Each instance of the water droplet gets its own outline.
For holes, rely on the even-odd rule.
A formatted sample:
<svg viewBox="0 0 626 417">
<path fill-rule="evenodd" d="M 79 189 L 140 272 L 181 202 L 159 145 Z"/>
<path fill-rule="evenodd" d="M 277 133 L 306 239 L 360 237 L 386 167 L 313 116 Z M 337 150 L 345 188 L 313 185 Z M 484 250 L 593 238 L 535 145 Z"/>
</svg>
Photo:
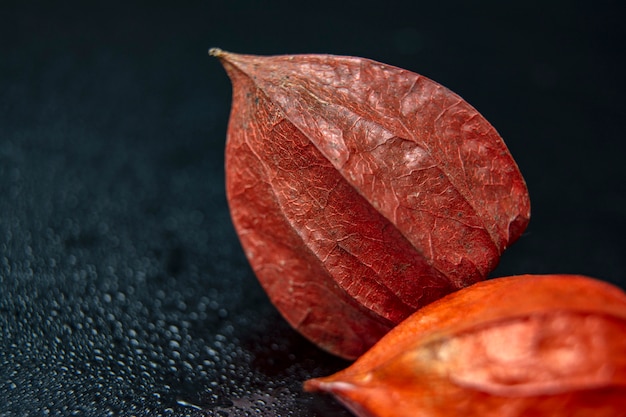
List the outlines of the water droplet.
<svg viewBox="0 0 626 417">
<path fill-rule="evenodd" d="M 181 399 L 177 399 L 177 404 L 182 405 L 180 406 L 188 407 L 199 410 L 202 410 L 202 407 L 199 406 L 188 401 Z"/>
</svg>

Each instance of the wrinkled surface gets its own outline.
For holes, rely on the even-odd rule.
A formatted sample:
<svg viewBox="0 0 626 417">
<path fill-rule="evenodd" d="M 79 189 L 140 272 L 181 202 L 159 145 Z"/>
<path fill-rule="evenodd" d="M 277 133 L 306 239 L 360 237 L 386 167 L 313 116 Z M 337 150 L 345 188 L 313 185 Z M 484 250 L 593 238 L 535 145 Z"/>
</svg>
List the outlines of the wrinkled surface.
<svg viewBox="0 0 626 417">
<path fill-rule="evenodd" d="M 222 61 L 233 83 L 233 100 L 226 153 L 227 191 L 232 217 L 248 259 L 272 301 L 293 326 L 324 349 L 347 358 L 357 357 L 416 309 L 448 293 L 483 279 L 495 267 L 502 251 L 522 233 L 529 219 L 529 201 L 524 180 L 496 130 L 473 108 L 450 90 L 418 74 L 361 58 L 321 55 L 259 57 L 211 50 Z"/>
<path fill-rule="evenodd" d="M 347 369 L 329 377 L 306 381 L 305 389 L 331 392 L 359 416 L 414 416 L 418 410 L 424 417 L 453 415 L 476 416 L 625 416 L 626 391 L 626 294 L 611 285 L 585 277 L 564 275 L 542 276 L 523 275 L 482 282 L 443 298 L 419 311 L 394 329 L 369 351 Z"/>
</svg>

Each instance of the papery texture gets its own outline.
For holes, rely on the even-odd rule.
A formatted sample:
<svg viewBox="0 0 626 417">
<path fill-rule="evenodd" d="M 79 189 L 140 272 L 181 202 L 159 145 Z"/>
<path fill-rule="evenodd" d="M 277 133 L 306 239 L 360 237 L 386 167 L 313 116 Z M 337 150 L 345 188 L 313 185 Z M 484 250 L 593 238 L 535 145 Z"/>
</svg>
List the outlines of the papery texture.
<svg viewBox="0 0 626 417">
<path fill-rule="evenodd" d="M 516 165 L 497 132 L 475 109 L 449 90 L 419 74 L 360 58 L 320 55 L 304 55 L 261 57 L 212 50 L 212 54 L 220 58 L 233 83 L 233 98 L 226 151 L 227 195 L 233 221 L 250 263 L 268 295 L 290 324 L 324 349 L 347 358 L 355 358 L 416 309 L 448 293 L 485 278 L 495 266 L 503 250 L 518 238 L 528 223 L 530 206 L 525 183 Z"/>
<path fill-rule="evenodd" d="M 447 296 L 418 311 L 391 331 L 350 367 L 332 376 L 306 381 L 305 389 L 330 392 L 360 416 L 482 416 L 626 416 L 626 294 L 609 284 L 582 276 L 558 275 L 539 276 L 523 275 L 482 282 Z"/>
</svg>

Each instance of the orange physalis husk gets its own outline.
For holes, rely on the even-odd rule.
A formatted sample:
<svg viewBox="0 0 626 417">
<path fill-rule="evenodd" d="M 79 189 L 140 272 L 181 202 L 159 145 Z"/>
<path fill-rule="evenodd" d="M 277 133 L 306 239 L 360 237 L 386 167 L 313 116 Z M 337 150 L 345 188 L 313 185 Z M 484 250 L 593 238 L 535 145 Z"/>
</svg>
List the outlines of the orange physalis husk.
<svg viewBox="0 0 626 417">
<path fill-rule="evenodd" d="M 605 417 L 626 416 L 626 294 L 610 284 L 583 276 L 567 275 L 522 275 L 481 282 L 447 296 L 419 310 L 395 328 L 348 368 L 331 376 L 305 381 L 306 391 L 323 391 L 331 393 L 358 416 L 417 416 L 424 417 L 445 416 L 484 417 L 543 416 L 560 417 L 584 416 Z"/>
</svg>

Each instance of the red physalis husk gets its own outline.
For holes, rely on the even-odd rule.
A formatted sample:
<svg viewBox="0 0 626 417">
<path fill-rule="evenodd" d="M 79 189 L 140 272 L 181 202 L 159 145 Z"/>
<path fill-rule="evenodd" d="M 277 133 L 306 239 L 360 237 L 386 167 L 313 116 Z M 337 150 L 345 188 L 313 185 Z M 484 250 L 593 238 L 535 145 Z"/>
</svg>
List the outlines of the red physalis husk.
<svg viewBox="0 0 626 417">
<path fill-rule="evenodd" d="M 357 415 L 371 417 L 434 416 L 493 417 L 545 416 L 556 417 L 605 417 L 626 416 L 626 294 L 610 284 L 583 276 L 567 275 L 522 275 L 481 282 L 447 296 L 416 312 L 384 337 L 370 350 L 348 368 L 329 377 L 313 379 L 305 382 L 305 390 L 330 392 Z"/>
<path fill-rule="evenodd" d="M 265 57 L 235 54 L 213 49 L 210 53 L 220 59 L 233 83 L 233 97 L 226 148 L 226 190 L 232 219 L 249 262 L 272 302 L 293 327 L 326 351 L 354 360 L 413 311 L 451 292 L 484 279 L 497 264 L 502 252 L 521 235 L 529 220 L 530 206 L 527 189 L 517 166 L 497 131 L 475 109 L 453 92 L 422 75 L 362 58 L 326 55 L 289 55 Z"/>
</svg>

